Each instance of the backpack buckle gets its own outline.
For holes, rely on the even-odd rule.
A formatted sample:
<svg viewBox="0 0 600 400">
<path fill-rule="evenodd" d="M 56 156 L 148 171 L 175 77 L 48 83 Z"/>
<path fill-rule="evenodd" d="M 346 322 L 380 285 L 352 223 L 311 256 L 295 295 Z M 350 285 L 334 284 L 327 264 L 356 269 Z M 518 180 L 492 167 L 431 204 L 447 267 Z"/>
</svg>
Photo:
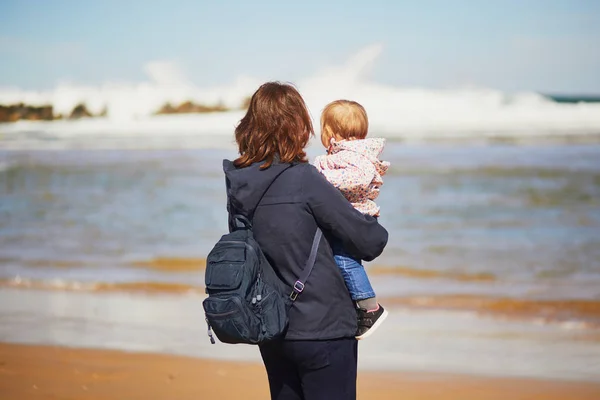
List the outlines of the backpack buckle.
<svg viewBox="0 0 600 400">
<path fill-rule="evenodd" d="M 250 220 L 243 215 L 239 214 L 235 214 L 234 216 L 233 214 L 233 220 L 235 227 L 236 230 L 241 229 L 251 229 L 252 227 Z"/>
<path fill-rule="evenodd" d="M 290 299 L 294 301 L 300 293 L 304 290 L 305 286 L 305 284 L 298 280 L 298 281 L 295 282 L 293 286 L 293 291 L 290 295 Z"/>
</svg>

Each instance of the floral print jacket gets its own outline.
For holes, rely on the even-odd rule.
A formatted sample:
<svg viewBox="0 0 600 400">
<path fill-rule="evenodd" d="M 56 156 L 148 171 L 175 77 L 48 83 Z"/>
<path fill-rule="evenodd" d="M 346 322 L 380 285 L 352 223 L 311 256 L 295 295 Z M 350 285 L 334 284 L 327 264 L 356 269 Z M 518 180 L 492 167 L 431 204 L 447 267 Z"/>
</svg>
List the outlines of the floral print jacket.
<svg viewBox="0 0 600 400">
<path fill-rule="evenodd" d="M 315 159 L 314 165 L 326 178 L 333 185 L 347 198 L 358 211 L 371 216 L 379 216 L 380 210 L 374 201 L 378 196 L 380 188 L 383 183 L 382 177 L 390 166 L 389 162 L 379 160 L 380 155 L 384 148 L 385 138 L 368 138 L 359 140 L 339 141 L 332 140 L 327 154 L 319 156 Z"/>
</svg>

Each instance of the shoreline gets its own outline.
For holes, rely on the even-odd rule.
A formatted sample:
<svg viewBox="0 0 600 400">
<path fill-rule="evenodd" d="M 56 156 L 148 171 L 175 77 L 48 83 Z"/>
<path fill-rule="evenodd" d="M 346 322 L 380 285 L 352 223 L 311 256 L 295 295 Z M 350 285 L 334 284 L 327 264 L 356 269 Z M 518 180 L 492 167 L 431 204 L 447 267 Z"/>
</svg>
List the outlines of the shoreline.
<svg viewBox="0 0 600 400">
<path fill-rule="evenodd" d="M 484 294 L 465 291 L 464 292 L 428 293 L 424 291 L 401 295 L 383 292 L 380 297 L 382 304 L 409 310 L 472 312 L 485 317 L 504 319 L 543 324 L 565 324 L 583 330 L 598 331 L 600 327 L 600 300 L 582 297 L 546 298 L 501 295 L 493 292 Z M 13 278 L 0 278 L 0 290 L 5 289 L 68 292 L 77 293 L 84 292 L 107 295 L 115 292 L 136 295 L 197 295 L 204 296 L 205 290 L 204 285 L 197 283 L 183 283 L 183 280 L 163 281 L 156 280 L 136 281 L 122 281 L 106 282 L 102 281 L 46 280 L 17 277 Z M 380 285 L 384 285 L 383 279 L 388 277 L 397 278 L 395 274 L 383 274 L 376 268 L 373 275 Z M 409 278 L 405 278 L 404 285 Z M 203 273 L 203 269 L 197 272 Z"/>
<path fill-rule="evenodd" d="M 104 400 L 122 397 L 164 399 L 177 398 L 181 400 L 203 398 L 207 396 L 222 399 L 244 398 L 248 400 L 268 398 L 268 387 L 266 375 L 261 365 L 256 363 L 218 361 L 196 358 L 148 353 L 134 353 L 109 350 L 76 349 L 65 347 L 26 345 L 0 343 L 0 391 L 6 399 L 41 399 L 68 398 Z M 597 399 L 600 395 L 600 383 L 544 380 L 521 378 L 503 378 L 421 372 L 386 372 L 380 373 L 359 371 L 358 382 L 358 398 L 365 400 L 373 399 L 384 400 L 401 398 L 405 400 L 449 399 L 464 400 L 541 399 L 552 400 L 565 399 L 580 400 Z"/>
<path fill-rule="evenodd" d="M 485 318 L 471 312 L 423 310 L 410 310 L 389 305 L 390 314 L 384 326 L 378 331 L 377 340 L 367 340 L 361 343 L 359 370 L 364 371 L 386 371 L 393 373 L 404 371 L 420 371 L 424 373 L 451 373 L 495 377 L 600 382 L 600 372 L 597 361 L 600 356 L 597 333 L 569 325 L 546 325 L 520 321 Z M 261 362 L 256 346 L 211 345 L 208 339 L 201 304 L 204 296 L 198 294 L 176 295 L 112 292 L 108 295 L 99 293 L 25 290 L 3 288 L 0 293 L 0 341 L 13 343 L 142 352 L 234 362 Z"/>
</svg>

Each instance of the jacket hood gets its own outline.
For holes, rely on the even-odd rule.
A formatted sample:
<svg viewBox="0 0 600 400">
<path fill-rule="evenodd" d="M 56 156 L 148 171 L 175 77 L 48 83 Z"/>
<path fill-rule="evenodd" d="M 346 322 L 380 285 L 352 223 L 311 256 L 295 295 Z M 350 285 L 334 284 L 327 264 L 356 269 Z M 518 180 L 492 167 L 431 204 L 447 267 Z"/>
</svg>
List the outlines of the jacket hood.
<svg viewBox="0 0 600 400">
<path fill-rule="evenodd" d="M 391 163 L 385 161 L 381 161 L 379 157 L 383 151 L 386 140 L 383 138 L 365 138 L 367 139 L 351 140 L 345 140 L 336 142 L 332 140 L 329 152 L 333 154 L 343 150 L 356 152 L 368 158 L 373 163 L 379 173 L 382 177 L 386 172 Z"/>
<path fill-rule="evenodd" d="M 289 168 L 292 164 L 275 162 L 268 168 L 261 170 L 260 167 L 263 163 L 256 163 L 244 168 L 236 168 L 231 160 L 223 160 L 223 167 L 226 178 L 226 186 L 227 194 L 231 200 L 231 205 L 237 214 L 243 215 L 250 220 L 259 202 L 273 181 L 285 170 Z"/>
</svg>

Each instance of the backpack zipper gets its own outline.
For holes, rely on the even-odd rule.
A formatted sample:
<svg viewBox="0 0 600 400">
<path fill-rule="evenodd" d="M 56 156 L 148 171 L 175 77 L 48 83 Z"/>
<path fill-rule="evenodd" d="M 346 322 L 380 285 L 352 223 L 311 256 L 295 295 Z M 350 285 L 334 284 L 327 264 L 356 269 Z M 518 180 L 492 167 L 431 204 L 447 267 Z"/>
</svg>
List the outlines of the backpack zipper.
<svg viewBox="0 0 600 400">
<path fill-rule="evenodd" d="M 230 315 L 235 313 L 239 311 L 237 310 L 232 310 L 234 311 L 230 311 L 223 313 L 214 313 L 206 312 L 206 315 L 208 315 L 216 317 L 221 317 Z"/>
</svg>

